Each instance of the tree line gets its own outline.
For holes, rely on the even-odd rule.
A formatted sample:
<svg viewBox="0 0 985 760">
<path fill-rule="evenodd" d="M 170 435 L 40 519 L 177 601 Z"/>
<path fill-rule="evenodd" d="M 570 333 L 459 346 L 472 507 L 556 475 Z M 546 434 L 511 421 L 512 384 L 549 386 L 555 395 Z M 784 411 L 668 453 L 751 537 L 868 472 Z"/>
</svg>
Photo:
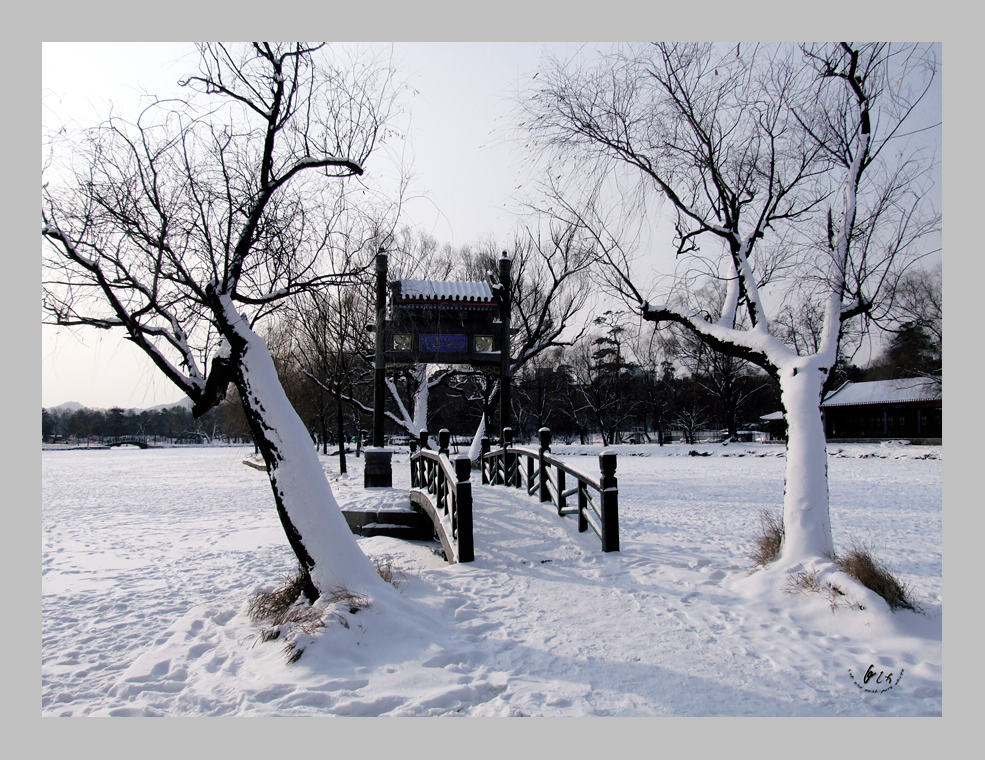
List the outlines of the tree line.
<svg viewBox="0 0 985 760">
<path fill-rule="evenodd" d="M 74 440 L 99 442 L 124 437 L 139 437 L 157 443 L 176 443 L 249 442 L 250 436 L 249 429 L 243 424 L 242 413 L 235 406 L 232 400 L 228 400 L 196 420 L 188 407 L 180 404 L 152 410 L 138 410 L 113 407 L 109 409 L 73 408 L 43 408 L 41 417 L 42 441 L 50 443 Z"/>
<path fill-rule="evenodd" d="M 522 264 L 515 288 L 521 315 L 510 419 L 518 440 L 533 440 L 541 427 L 550 427 L 558 441 L 588 443 L 694 442 L 700 438 L 736 440 L 745 432 L 765 429 L 761 417 L 781 408 L 778 383 L 754 365 L 710 348 L 677 328 L 655 331 L 633 322 L 631 313 L 608 310 L 578 327 L 574 325 L 586 310 L 584 301 L 564 292 L 540 296 L 541 307 L 552 314 L 547 338 L 522 317 L 530 299 L 527 272 L 539 248 L 520 245 L 513 250 Z M 339 440 L 358 451 L 371 426 L 372 392 L 371 334 L 365 330 L 372 283 L 368 280 L 329 293 L 312 294 L 275 320 L 266 336 L 281 383 L 308 430 L 312 440 L 325 454 L 339 450 Z M 459 367 L 403 367 L 390 371 L 387 432 L 393 441 L 405 441 L 417 431 L 447 428 L 459 436 L 472 435 L 486 417 L 491 438 L 499 428 L 495 372 Z M 236 392 L 197 419 L 186 405 L 153 410 L 42 409 L 43 441 L 140 436 L 156 442 L 249 442 L 252 436 Z M 942 363 L 941 281 L 939 273 L 915 269 L 902 280 L 894 321 L 887 323 L 885 347 L 863 368 L 842 356 L 830 379 L 829 391 L 846 382 L 922 376 L 940 378 Z M 431 238 L 404 230 L 404 244 L 411 259 L 444 276 L 477 277 L 478 261 L 491 262 L 492 245 L 454 249 Z M 424 416 L 403 418 L 396 413 L 403 400 L 418 397 L 425 383 L 429 394 Z M 574 292 L 582 292 L 581 276 L 570 272 Z M 810 325 L 789 323 L 789 331 L 810 332 Z"/>
</svg>

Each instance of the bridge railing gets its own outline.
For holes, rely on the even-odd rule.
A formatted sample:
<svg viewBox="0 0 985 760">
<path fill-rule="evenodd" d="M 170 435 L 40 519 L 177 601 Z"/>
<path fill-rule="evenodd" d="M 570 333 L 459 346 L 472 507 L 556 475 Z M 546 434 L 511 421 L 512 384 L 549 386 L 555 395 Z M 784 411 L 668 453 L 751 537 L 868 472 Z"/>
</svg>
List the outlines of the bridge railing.
<svg viewBox="0 0 985 760">
<path fill-rule="evenodd" d="M 425 510 L 431 518 L 448 560 L 468 563 L 474 560 L 471 476 L 471 462 L 467 456 L 459 456 L 452 462 L 449 457 L 450 432 L 444 428 L 439 433 L 439 451 L 428 449 L 428 431 L 420 431 L 419 441 L 411 443 L 411 499 Z"/>
<path fill-rule="evenodd" d="M 493 450 L 487 436 L 482 438 L 481 478 L 483 484 L 502 485 L 525 489 L 529 495 L 537 497 L 540 502 L 552 502 L 560 516 L 577 514 L 579 532 L 584 532 L 591 528 L 601 540 L 603 552 L 619 551 L 618 518 L 618 483 L 615 475 L 617 463 L 615 453 L 607 452 L 599 456 L 600 473 L 597 478 L 578 471 L 550 454 L 551 432 L 547 427 L 539 430 L 539 448 L 513 447 L 513 429 L 504 427 L 501 447 Z M 575 504 L 569 505 L 568 499 L 576 496 Z"/>
</svg>

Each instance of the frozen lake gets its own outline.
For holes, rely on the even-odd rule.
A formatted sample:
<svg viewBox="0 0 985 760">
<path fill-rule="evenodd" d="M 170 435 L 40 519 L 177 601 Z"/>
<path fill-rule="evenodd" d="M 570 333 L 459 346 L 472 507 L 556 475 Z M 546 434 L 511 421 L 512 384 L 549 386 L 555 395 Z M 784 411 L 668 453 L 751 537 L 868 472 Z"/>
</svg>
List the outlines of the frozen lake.
<svg viewBox="0 0 985 760">
<path fill-rule="evenodd" d="M 273 510 L 270 489 L 265 476 L 255 477 L 240 461 L 254 452 L 252 446 L 237 448 L 120 449 L 42 453 L 42 705 L 46 710 L 65 700 L 98 699 L 139 652 L 151 645 L 167 625 L 197 604 L 214 601 L 217 615 L 234 609 L 261 580 L 288 574 L 294 561 Z"/>
<path fill-rule="evenodd" d="M 782 446 L 735 444 L 722 446 L 619 447 L 621 553 L 601 556 L 593 533 L 580 536 L 548 512 L 541 518 L 554 537 L 535 547 L 504 552 L 506 528 L 491 511 L 476 516 L 476 564 L 447 567 L 422 548 L 390 539 L 361 539 L 366 553 L 384 553 L 413 578 L 402 592 L 471 642 L 466 665 L 441 662 L 440 673 L 474 684 L 471 693 L 450 685 L 440 699 L 422 700 L 393 686 L 390 667 L 362 661 L 355 691 L 324 686 L 341 682 L 331 668 L 347 668 L 338 657 L 312 672 L 291 671 L 255 643 L 256 631 L 242 613 L 248 595 L 289 575 L 295 563 L 275 514 L 266 475 L 241 464 L 253 447 L 42 452 L 42 711 L 44 715 L 407 714 L 539 715 L 774 714 L 940 714 L 940 640 L 921 638 L 909 666 L 918 685 L 910 698 L 866 706 L 836 673 L 799 701 L 757 685 L 770 673 L 782 683 L 788 662 L 844 671 L 833 651 L 841 627 L 794 636 L 795 615 L 766 626 L 736 600 L 728 584 L 746 575 L 760 508 L 780 508 L 783 486 Z M 942 464 L 939 447 L 832 446 L 829 461 L 832 525 L 837 550 L 862 542 L 904 579 L 939 630 L 942 580 L 941 527 Z M 590 633 L 588 587 L 629 599 L 605 625 L 623 631 L 623 640 L 610 642 L 611 670 L 590 646 L 578 644 L 579 623 Z M 634 650 L 650 652 L 638 672 L 674 670 L 674 647 L 683 647 L 704 664 L 679 677 L 691 687 L 677 692 L 658 679 L 623 692 L 625 661 Z M 321 459 L 341 503 L 362 498 L 360 461 L 350 457 L 350 476 L 338 479 L 336 458 Z M 555 451 L 586 472 L 597 471 L 597 447 L 555 446 Z M 693 684 L 712 683 L 721 659 L 731 659 L 738 688 L 730 694 Z M 585 650 L 585 658 L 563 659 L 571 674 L 557 678 L 556 628 L 560 626 L 567 653 Z M 409 659 L 398 671 L 433 675 L 438 658 Z M 394 485 L 408 481 L 406 454 L 395 456 Z M 667 646 L 650 648 L 650 638 L 667 636 Z M 708 457 L 687 457 L 690 448 L 712 452 Z M 767 664 L 755 652 L 777 650 Z"/>
</svg>

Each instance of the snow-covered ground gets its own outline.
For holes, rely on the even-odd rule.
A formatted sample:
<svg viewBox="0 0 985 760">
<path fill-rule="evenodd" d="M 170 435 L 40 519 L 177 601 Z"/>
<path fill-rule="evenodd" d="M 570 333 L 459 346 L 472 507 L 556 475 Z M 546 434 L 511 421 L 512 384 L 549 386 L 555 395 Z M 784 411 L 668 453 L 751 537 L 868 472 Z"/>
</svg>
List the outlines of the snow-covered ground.
<svg viewBox="0 0 985 760">
<path fill-rule="evenodd" d="M 603 554 L 594 533 L 577 534 L 575 522 L 511 489 L 480 487 L 474 475 L 475 563 L 447 566 L 428 545 L 380 537 L 359 539 L 365 553 L 391 561 L 398 572 L 400 599 L 343 616 L 319 633 L 297 662 L 289 665 L 278 642 L 258 642 L 259 627 L 245 614 L 248 597 L 287 578 L 293 566 L 264 473 L 241 464 L 252 448 L 43 452 L 42 457 L 42 715 L 273 715 L 662 716 L 751 715 L 912 716 L 942 714 L 942 448 L 863 444 L 830 446 L 831 514 L 836 550 L 861 541 L 907 583 L 924 613 L 891 612 L 879 601 L 859 611 L 816 594 L 791 593 L 766 587 L 747 560 L 763 506 L 777 511 L 782 503 L 783 447 L 763 444 L 617 447 L 621 552 Z M 403 499 L 399 491 L 362 490 L 361 460 L 349 457 L 350 474 L 338 476 L 337 458 L 321 457 L 341 504 Z M 554 450 L 587 473 L 597 472 L 599 448 L 561 445 Z M 396 454 L 394 484 L 409 483 L 407 456 Z"/>
</svg>

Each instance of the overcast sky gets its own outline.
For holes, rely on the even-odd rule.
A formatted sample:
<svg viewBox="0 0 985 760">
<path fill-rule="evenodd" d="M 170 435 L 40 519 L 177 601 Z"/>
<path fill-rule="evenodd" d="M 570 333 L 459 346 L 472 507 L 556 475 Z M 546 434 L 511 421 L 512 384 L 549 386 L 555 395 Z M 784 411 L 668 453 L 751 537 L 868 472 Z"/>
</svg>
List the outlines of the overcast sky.
<svg viewBox="0 0 985 760">
<path fill-rule="evenodd" d="M 433 235 L 439 242 L 456 245 L 490 239 L 508 242 L 516 223 L 514 199 L 530 178 L 523 175 L 522 154 L 513 140 L 517 94 L 527 86 L 548 53 L 564 59 L 594 51 L 580 43 L 397 43 L 377 46 L 392 55 L 396 72 L 414 91 L 404 102 L 409 117 L 406 149 L 412 175 L 412 193 L 416 199 L 406 209 L 405 221 Z M 42 130 L 65 124 L 79 128 L 105 119 L 110 110 L 129 117 L 148 93 L 163 97 L 178 91 L 176 80 L 196 68 L 197 52 L 191 43 L 42 43 Z M 146 407 L 179 400 L 182 394 L 121 333 L 90 330 L 71 331 L 42 327 L 42 405 L 47 407 L 73 400 L 93 407 Z M 940 109 L 939 87 L 930 106 Z"/>
<path fill-rule="evenodd" d="M 580 43 L 397 43 L 376 46 L 380 52 L 391 53 L 397 74 L 413 90 L 405 100 L 409 130 L 405 153 L 411 169 L 413 200 L 407 208 L 405 221 L 452 245 L 491 239 L 508 241 L 516 221 L 510 206 L 516 187 L 524 183 L 519 152 L 511 141 L 515 124 L 516 94 L 529 82 L 543 56 L 550 53 L 566 59 L 585 47 Z M 198 55 L 191 43 L 42 43 L 42 130 L 66 123 L 80 127 L 97 123 L 108 115 L 111 102 L 115 113 L 131 115 L 148 92 L 161 97 L 178 90 L 176 80 L 194 69 Z M 42 328 L 42 406 L 53 406 L 72 400 L 94 407 L 143 407 L 179 400 L 182 394 L 143 355 L 114 332 Z"/>
</svg>

